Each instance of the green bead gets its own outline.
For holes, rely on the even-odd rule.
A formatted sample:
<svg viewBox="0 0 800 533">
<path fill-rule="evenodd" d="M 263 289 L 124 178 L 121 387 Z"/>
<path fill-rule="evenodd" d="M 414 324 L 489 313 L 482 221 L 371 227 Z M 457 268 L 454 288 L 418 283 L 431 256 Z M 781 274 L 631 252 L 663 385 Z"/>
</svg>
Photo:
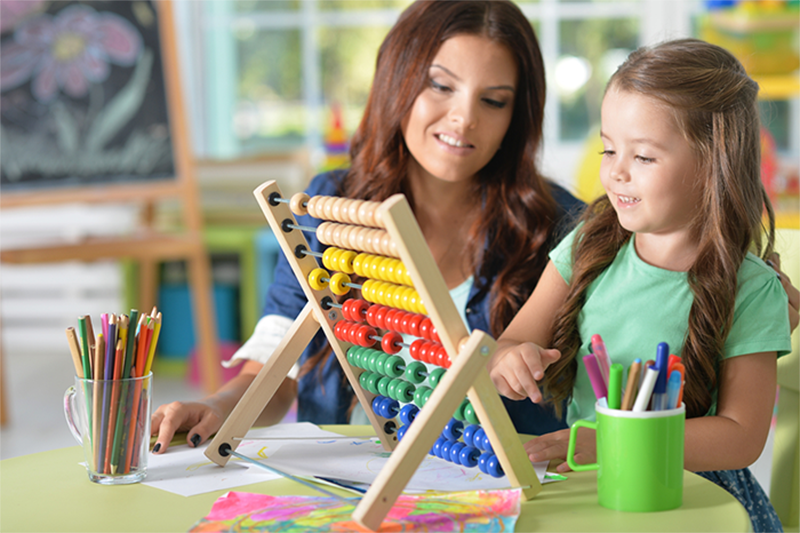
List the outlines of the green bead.
<svg viewBox="0 0 800 533">
<path fill-rule="evenodd" d="M 369 376 L 369 372 L 365 371 L 360 374 L 359 379 L 359 383 L 363 390 L 369 390 L 367 386 L 367 380 Z"/>
<path fill-rule="evenodd" d="M 397 398 L 396 396 L 397 401 L 405 403 L 411 402 L 414 398 L 415 388 L 413 384 L 407 381 L 401 381 L 397 386 L 395 390 Z"/>
<path fill-rule="evenodd" d="M 464 414 L 467 421 L 472 424 L 480 424 L 476 412 L 470 402 L 464 410 Z"/>
<path fill-rule="evenodd" d="M 367 380 L 367 389 L 374 394 L 378 394 L 377 384 L 381 377 L 379 374 L 374 373 L 370 373 L 370 375 Z"/>
<path fill-rule="evenodd" d="M 420 408 L 424 407 L 426 401 L 425 396 L 427 392 L 433 392 L 430 388 L 425 386 L 421 386 L 416 389 L 414 396 L 414 404 Z"/>
<path fill-rule="evenodd" d="M 428 380 L 432 388 L 436 388 L 444 375 L 446 373 L 446 369 L 438 367 L 429 373 Z"/>
<path fill-rule="evenodd" d="M 403 373 L 402 367 L 404 367 L 405 363 L 402 357 L 396 355 L 392 355 L 385 361 L 384 365 L 385 375 L 394 378 L 400 377 Z"/>
<path fill-rule="evenodd" d="M 386 376 L 382 376 L 377 385 L 378 389 L 380 395 L 385 396 L 389 396 L 388 391 L 389 384 L 391 383 L 392 379 Z"/>
<path fill-rule="evenodd" d="M 465 409 L 469 403 L 469 399 L 464 399 L 455 412 L 453 417 L 460 421 L 465 421 Z"/>
<path fill-rule="evenodd" d="M 396 391 L 399 384 L 402 383 L 402 380 L 390 378 L 391 380 L 387 388 L 387 392 L 389 397 L 393 399 L 397 400 L 397 396 Z"/>
<path fill-rule="evenodd" d="M 423 406 L 428 402 L 433 392 L 434 391 L 430 389 L 426 391 L 423 396 Z"/>
<path fill-rule="evenodd" d="M 422 363 L 418 361 L 414 361 L 407 365 L 405 372 L 405 378 L 414 384 L 418 384 L 422 383 L 425 379 L 425 373 L 427 373 L 427 367 Z"/>
<path fill-rule="evenodd" d="M 386 376 L 385 366 L 385 362 L 389 359 L 390 356 L 384 352 L 378 350 L 378 356 L 375 362 L 375 371 L 381 375 Z"/>
<path fill-rule="evenodd" d="M 355 346 L 351 346 L 347 351 L 346 356 L 348 363 L 352 366 L 358 366 L 356 363 L 357 349 L 360 347 Z"/>
<path fill-rule="evenodd" d="M 373 372 L 378 373 L 376 365 L 376 361 L 380 352 L 373 350 L 369 350 L 367 357 L 367 369 Z"/>
</svg>

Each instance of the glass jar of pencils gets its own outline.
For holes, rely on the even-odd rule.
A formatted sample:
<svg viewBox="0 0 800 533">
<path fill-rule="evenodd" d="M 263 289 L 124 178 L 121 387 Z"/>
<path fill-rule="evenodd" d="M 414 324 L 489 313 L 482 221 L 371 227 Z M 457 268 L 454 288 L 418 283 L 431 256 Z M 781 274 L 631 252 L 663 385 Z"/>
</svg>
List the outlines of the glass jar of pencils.
<svg viewBox="0 0 800 533">
<path fill-rule="evenodd" d="M 152 372 L 145 376 L 121 379 L 99 380 L 81 378 L 76 376 L 74 385 L 68 388 L 64 397 L 64 410 L 67 423 L 75 438 L 83 447 L 86 467 L 90 480 L 97 483 L 110 485 L 136 483 L 145 479 L 150 439 L 150 419 L 152 384 Z"/>
</svg>

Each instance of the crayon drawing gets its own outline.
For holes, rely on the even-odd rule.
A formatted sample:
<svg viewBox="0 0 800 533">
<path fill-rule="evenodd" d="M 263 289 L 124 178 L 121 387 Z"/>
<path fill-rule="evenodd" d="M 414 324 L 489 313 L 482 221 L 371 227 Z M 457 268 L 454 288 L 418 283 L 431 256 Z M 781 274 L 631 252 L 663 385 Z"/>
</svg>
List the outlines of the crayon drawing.
<svg viewBox="0 0 800 533">
<path fill-rule="evenodd" d="M 352 520 L 353 507 L 333 498 L 310 496 L 274 496 L 230 491 L 215 502 L 209 514 L 196 523 L 190 531 L 200 533 L 224 531 L 251 532 L 279 531 L 283 533 L 301 532 L 368 531 Z M 520 512 L 520 490 L 501 491 L 474 491 L 431 496 L 401 495 L 383 522 L 379 531 L 384 532 L 418 531 L 513 532 Z"/>
</svg>

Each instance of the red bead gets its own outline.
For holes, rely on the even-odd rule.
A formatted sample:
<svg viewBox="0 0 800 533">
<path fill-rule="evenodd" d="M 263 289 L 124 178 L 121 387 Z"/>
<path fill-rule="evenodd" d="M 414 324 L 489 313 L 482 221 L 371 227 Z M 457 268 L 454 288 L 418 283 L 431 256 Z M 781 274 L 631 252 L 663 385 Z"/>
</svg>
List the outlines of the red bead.
<svg viewBox="0 0 800 533">
<path fill-rule="evenodd" d="M 387 329 L 385 323 L 385 319 L 386 313 L 391 309 L 382 305 L 376 314 L 375 323 L 376 321 L 375 327 L 382 329 Z"/>
<path fill-rule="evenodd" d="M 449 367 L 449 357 L 444 347 L 442 346 L 438 346 L 435 351 L 436 354 L 434 363 L 438 366 L 445 368 Z"/>
<path fill-rule="evenodd" d="M 358 322 L 362 322 L 365 320 L 368 308 L 370 307 L 368 302 L 364 300 L 358 299 L 353 299 L 350 310 L 354 320 Z"/>
<path fill-rule="evenodd" d="M 416 337 L 422 337 L 420 330 L 420 325 L 423 320 L 423 316 L 418 314 L 413 313 L 409 313 L 409 320 L 407 328 L 408 330 L 408 334 L 412 335 Z"/>
<path fill-rule="evenodd" d="M 394 319 L 398 312 L 398 310 L 393 308 L 389 308 L 385 315 L 384 321 L 385 329 L 392 331 L 398 331 L 394 327 Z"/>
<path fill-rule="evenodd" d="M 356 332 L 355 336 L 358 346 L 369 347 L 375 344 L 374 340 L 369 337 L 376 335 L 375 329 L 369 326 L 365 325 L 360 325 L 355 328 Z"/>
<path fill-rule="evenodd" d="M 392 328 L 393 330 L 401 333 L 405 333 L 402 328 L 402 322 L 404 317 L 407 313 L 403 311 L 398 310 L 394 316 L 392 323 Z"/>
<path fill-rule="evenodd" d="M 346 323 L 346 322 L 342 320 L 337 322 L 334 327 L 334 333 L 336 338 L 338 339 L 346 342 L 346 338 L 344 336 L 342 332 L 342 329 Z"/>
<path fill-rule="evenodd" d="M 420 360 L 420 350 L 422 346 L 426 341 L 422 339 L 415 339 L 411 344 L 409 350 L 411 356 L 416 360 Z"/>
<path fill-rule="evenodd" d="M 354 320 L 352 318 L 350 306 L 351 306 L 352 299 L 350 299 L 343 302 L 341 310 L 342 314 L 342 315 L 346 320 L 350 321 Z"/>
<path fill-rule="evenodd" d="M 419 336 L 427 339 L 431 339 L 430 334 L 430 330 L 434 327 L 432 322 L 429 317 L 425 317 L 421 322 L 419 328 L 420 335 Z"/>
<path fill-rule="evenodd" d="M 395 354 L 400 351 L 402 347 L 400 344 L 402 341 L 401 335 L 395 332 L 387 332 L 383 337 L 381 341 L 381 347 L 383 351 L 389 354 Z"/>
<path fill-rule="evenodd" d="M 436 326 L 433 326 L 430 332 L 430 336 L 431 340 L 437 343 L 441 344 L 441 341 L 438 335 L 438 333 L 435 327 Z"/>
<path fill-rule="evenodd" d="M 421 344 L 419 351 L 419 360 L 425 363 L 430 363 L 430 358 L 429 360 L 431 346 L 430 342 L 426 340 Z"/>
<path fill-rule="evenodd" d="M 377 304 L 373 304 L 368 307 L 366 318 L 368 324 L 374 327 L 378 327 L 376 316 L 378 312 L 381 308 L 381 306 Z"/>
</svg>

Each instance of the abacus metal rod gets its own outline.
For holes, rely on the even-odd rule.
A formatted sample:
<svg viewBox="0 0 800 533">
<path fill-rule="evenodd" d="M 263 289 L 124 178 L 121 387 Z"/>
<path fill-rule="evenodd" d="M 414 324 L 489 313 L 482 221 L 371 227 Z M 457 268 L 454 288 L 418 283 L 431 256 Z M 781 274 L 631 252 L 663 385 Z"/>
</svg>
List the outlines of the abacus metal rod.
<svg viewBox="0 0 800 533">
<path fill-rule="evenodd" d="M 263 463 L 231 449 L 226 449 L 227 453 L 242 460 L 281 476 L 301 484 L 311 489 L 326 495 L 327 496 L 338 500 L 348 505 L 355 507 L 361 499 L 357 497 L 349 498 L 343 497 L 328 491 L 316 485 Z M 222 448 L 219 453 L 224 456 Z"/>
</svg>

